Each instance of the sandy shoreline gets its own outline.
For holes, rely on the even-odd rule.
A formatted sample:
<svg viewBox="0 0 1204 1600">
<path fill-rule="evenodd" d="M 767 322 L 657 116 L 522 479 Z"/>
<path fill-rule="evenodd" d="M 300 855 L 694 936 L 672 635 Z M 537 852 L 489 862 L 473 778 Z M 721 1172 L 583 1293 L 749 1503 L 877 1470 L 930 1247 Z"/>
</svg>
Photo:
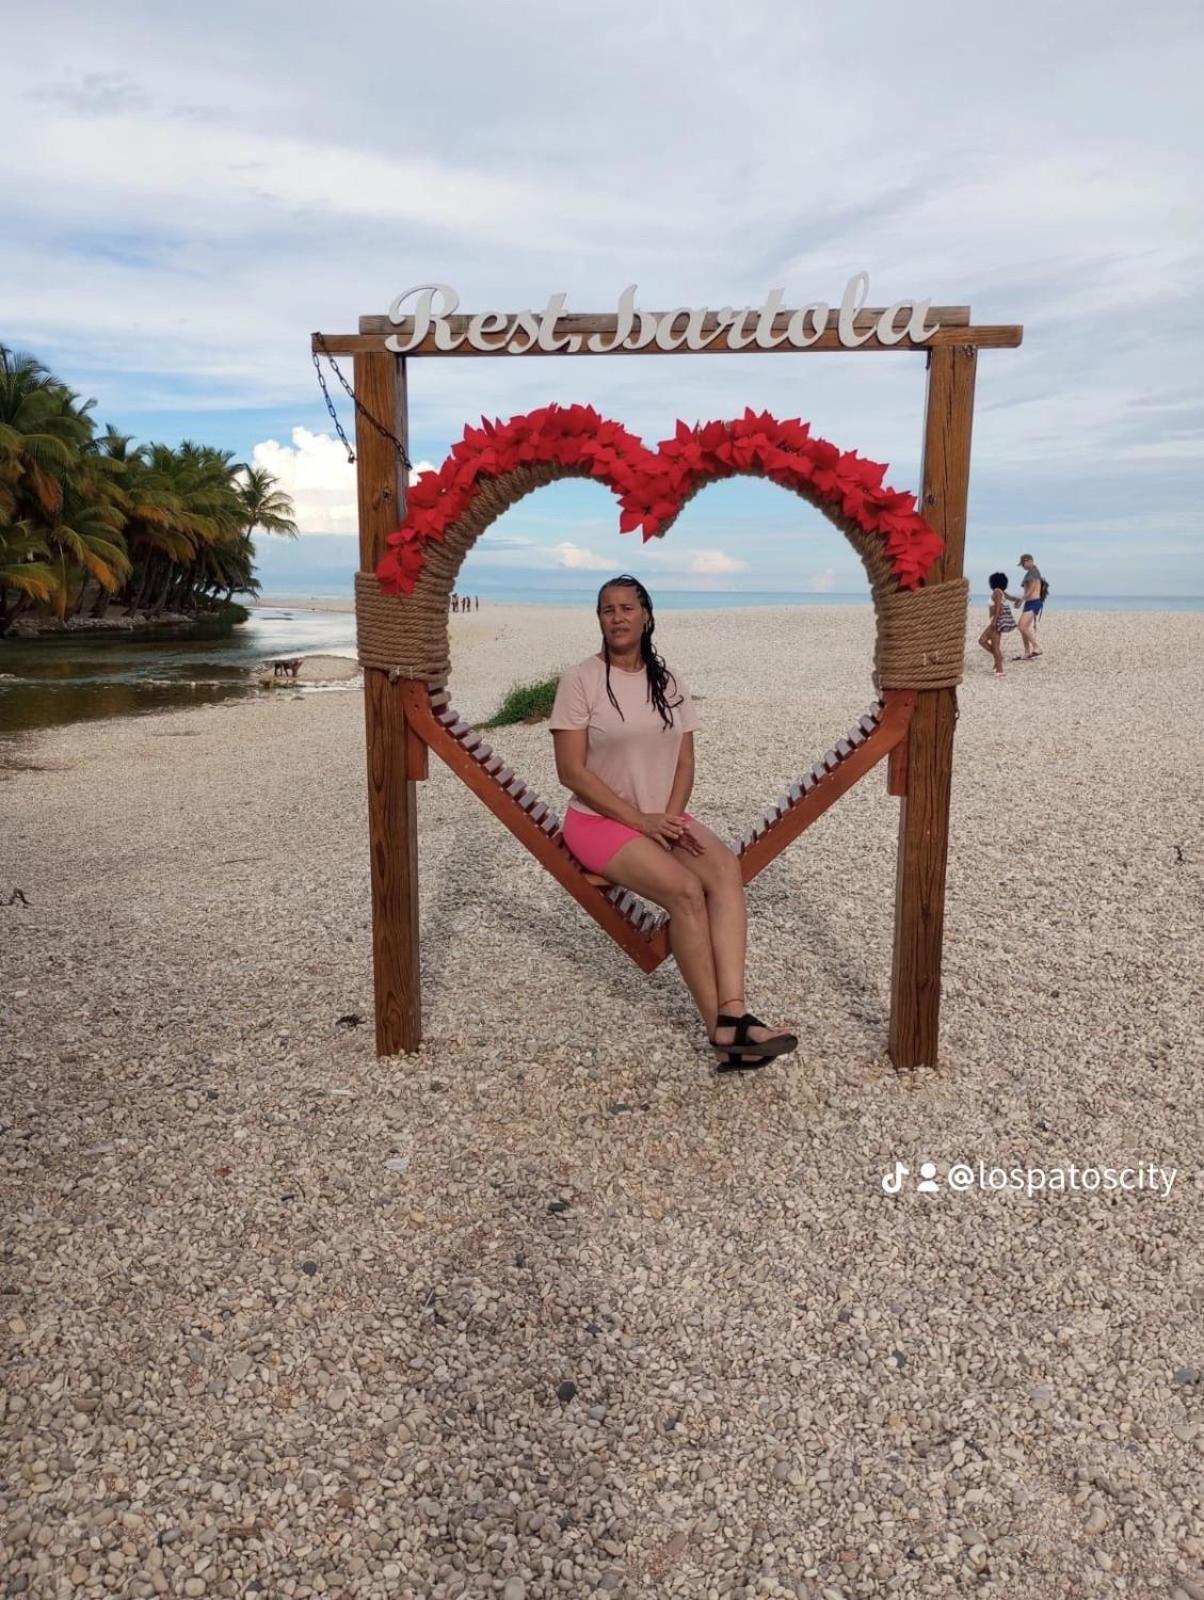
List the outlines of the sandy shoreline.
<svg viewBox="0 0 1204 1600">
<path fill-rule="evenodd" d="M 48 731 L 25 741 L 32 766 L 0 783 L 3 1038 L 10 1058 L 4 1124 L 6 1478 L 0 1575 L 11 1593 L 274 1595 L 441 1600 L 590 1595 L 863 1597 L 1189 1595 L 1203 1582 L 1204 1154 L 1204 617 L 1063 613 L 1045 625 L 1046 656 L 996 682 L 972 650 L 957 733 L 941 1069 L 898 1078 L 884 1059 L 897 806 L 871 774 L 751 888 L 750 1003 L 803 1035 L 801 1057 L 735 1084 L 711 1076 L 698 1025 L 671 965 L 645 980 L 437 762 L 419 792 L 426 1044 L 417 1058 L 378 1062 L 373 1053 L 362 702 L 358 694 L 282 697 Z M 827 607 L 663 614 L 657 638 L 700 700 L 699 779 L 691 809 L 731 837 L 849 725 L 870 700 L 871 612 Z M 555 671 L 593 649 L 592 619 L 573 608 L 491 606 L 452 628 L 454 702 L 470 721 L 488 716 L 512 682 Z M 882 1173 L 927 1159 L 998 1166 L 1175 1168 L 1170 1197 L 1151 1192 L 883 1194 Z M 521 726 L 490 741 L 558 805 L 547 729 Z"/>
</svg>

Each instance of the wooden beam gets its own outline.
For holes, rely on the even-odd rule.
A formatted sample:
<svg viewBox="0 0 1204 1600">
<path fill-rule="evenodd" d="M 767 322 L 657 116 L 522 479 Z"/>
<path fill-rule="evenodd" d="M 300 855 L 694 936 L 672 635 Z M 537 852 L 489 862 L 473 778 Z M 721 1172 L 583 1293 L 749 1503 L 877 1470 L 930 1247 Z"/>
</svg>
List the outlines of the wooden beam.
<svg viewBox="0 0 1204 1600">
<path fill-rule="evenodd" d="M 775 820 L 739 854 L 744 883 L 749 883 L 796 838 L 882 759 L 888 756 L 906 737 L 917 694 L 911 690 L 886 691 L 883 715 L 872 732 L 806 789 L 801 798 Z"/>
<path fill-rule="evenodd" d="M 957 713 L 956 689 L 920 690 L 909 732 L 899 830 L 889 1043 L 890 1058 L 900 1069 L 936 1064 L 938 1055 L 946 871 L 951 790 L 953 734 Z M 976 358 L 976 348 L 960 342 L 934 350 L 929 359 L 920 508 L 923 516 L 944 540 L 944 551 L 928 582 L 939 583 L 962 575 L 967 512 Z"/>
<path fill-rule="evenodd" d="M 364 669 L 376 1049 L 379 1056 L 417 1050 L 422 1039 L 419 953 L 416 758 L 408 736 L 402 697 L 384 669 Z M 395 447 L 356 412 L 356 435 L 360 570 L 372 572 L 387 548 L 387 537 L 403 516 L 407 481 Z M 356 399 L 405 445 L 408 438 L 404 362 L 393 354 L 357 354 L 353 370 Z"/>
<path fill-rule="evenodd" d="M 887 792 L 891 797 L 901 798 L 907 793 L 907 756 L 908 742 L 904 739 L 892 749 L 888 766 L 888 779 Z"/>
<path fill-rule="evenodd" d="M 921 343 L 905 338 L 894 344 L 885 344 L 873 334 L 857 347 L 841 344 L 836 327 L 830 324 L 816 342 L 800 349 L 786 344 L 766 351 L 755 345 L 733 350 L 725 330 L 702 350 L 694 351 L 681 347 L 666 351 L 656 346 L 596 353 L 585 348 L 549 352 L 536 349 L 527 351 L 479 350 L 465 344 L 453 350 L 439 349 L 432 334 L 407 354 L 407 358 L 436 359 L 486 358 L 533 359 L 582 358 L 603 359 L 620 356 L 702 356 L 725 353 L 753 356 L 790 355 L 830 352 L 853 354 L 864 351 L 927 351 L 950 344 L 995 348 L 1014 348 L 1021 344 L 1024 330 L 1018 325 L 958 325 L 949 323 Z M 362 320 L 386 324 L 382 331 L 312 335 L 311 352 L 338 355 L 387 352 L 386 339 L 392 333 L 404 331 L 404 323 L 395 328 L 382 318 Z M 864 329 L 873 326 L 873 313 L 867 321 L 864 313 L 854 323 Z M 564 329 L 571 319 L 562 317 L 557 330 Z M 594 317 L 591 322 L 606 324 L 608 319 Z M 616 319 L 609 319 L 612 330 Z"/>
</svg>

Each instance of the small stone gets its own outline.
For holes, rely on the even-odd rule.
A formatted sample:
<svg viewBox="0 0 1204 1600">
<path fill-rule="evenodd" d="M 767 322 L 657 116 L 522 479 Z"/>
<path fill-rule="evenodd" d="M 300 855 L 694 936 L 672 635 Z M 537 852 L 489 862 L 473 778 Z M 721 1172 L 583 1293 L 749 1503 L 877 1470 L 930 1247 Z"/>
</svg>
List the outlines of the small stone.
<svg viewBox="0 0 1204 1600">
<path fill-rule="evenodd" d="M 526 1585 L 521 1576 L 515 1575 L 506 1580 L 502 1593 L 502 1600 L 525 1600 L 526 1594 Z"/>
<path fill-rule="evenodd" d="M 1174 1373 L 1174 1383 L 1180 1386 L 1189 1386 L 1199 1384 L 1201 1380 L 1201 1372 L 1199 1368 L 1192 1366 L 1183 1366 L 1176 1369 Z"/>
<path fill-rule="evenodd" d="M 567 1405 L 578 1394 L 577 1385 L 571 1380 L 566 1379 L 559 1384 L 556 1391 L 558 1399 L 562 1405 Z"/>
<path fill-rule="evenodd" d="M 780 1482 L 784 1482 L 788 1480 L 791 1470 L 789 1461 L 783 1460 L 775 1462 L 773 1469 L 773 1476 L 776 1481 Z"/>
<path fill-rule="evenodd" d="M 306 1275 L 311 1277 L 315 1275 L 319 1269 L 316 1261 L 308 1260 L 301 1263 L 301 1271 Z"/>
<path fill-rule="evenodd" d="M 1102 1569 L 1106 1571 L 1110 1571 L 1112 1567 L 1112 1558 L 1106 1551 L 1097 1550 L 1094 1558 L 1097 1565 Z"/>
<path fill-rule="evenodd" d="M 560 1214 L 566 1212 L 570 1207 L 570 1202 L 563 1199 L 558 1199 L 549 1203 L 547 1207 L 547 1211 L 552 1214 Z"/>
<path fill-rule="evenodd" d="M 183 1589 L 184 1594 L 192 1600 L 205 1594 L 206 1586 L 202 1578 L 193 1576 L 187 1579 L 184 1584 Z"/>
<path fill-rule="evenodd" d="M 240 1381 L 248 1375 L 253 1365 L 252 1359 L 249 1355 L 243 1354 L 235 1358 L 230 1367 L 230 1378 L 234 1381 Z"/>
<path fill-rule="evenodd" d="M 1107 1525 L 1107 1517 L 1102 1507 L 1096 1506 L 1091 1510 L 1085 1525 L 1085 1531 L 1090 1535 L 1095 1535 L 1104 1531 Z"/>
</svg>

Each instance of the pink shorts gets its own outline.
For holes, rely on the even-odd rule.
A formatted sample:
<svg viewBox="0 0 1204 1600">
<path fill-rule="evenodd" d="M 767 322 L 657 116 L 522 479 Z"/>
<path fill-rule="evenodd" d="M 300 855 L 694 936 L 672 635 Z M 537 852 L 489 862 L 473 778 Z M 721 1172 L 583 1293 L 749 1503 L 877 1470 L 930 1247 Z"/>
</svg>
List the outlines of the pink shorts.
<svg viewBox="0 0 1204 1600">
<path fill-rule="evenodd" d="M 601 873 L 619 850 L 630 841 L 644 836 L 636 830 L 609 818 L 583 812 L 570 805 L 565 811 L 562 826 L 564 842 L 572 855 L 587 872 Z M 696 820 L 687 813 L 683 813 L 691 823 Z"/>
</svg>

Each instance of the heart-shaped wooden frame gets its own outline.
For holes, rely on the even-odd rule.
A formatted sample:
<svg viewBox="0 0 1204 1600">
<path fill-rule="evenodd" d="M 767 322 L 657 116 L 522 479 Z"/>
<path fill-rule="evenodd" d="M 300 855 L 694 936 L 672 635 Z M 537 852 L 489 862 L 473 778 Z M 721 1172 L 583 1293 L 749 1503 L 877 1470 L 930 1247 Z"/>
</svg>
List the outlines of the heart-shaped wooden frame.
<svg viewBox="0 0 1204 1600">
<path fill-rule="evenodd" d="M 408 729 L 423 748 L 409 748 L 408 776 L 426 777 L 425 748 L 433 750 L 644 971 L 651 972 L 670 954 L 666 914 L 629 891 L 581 868 L 564 845 L 560 817 L 451 706 L 449 692 L 409 679 L 401 685 Z M 916 699 L 915 690 L 888 690 L 844 737 L 789 788 L 734 845 L 747 884 L 794 839 L 883 758 L 890 757 L 890 793 L 904 793 L 906 737 Z"/>
<path fill-rule="evenodd" d="M 410 492 L 406 515 L 376 573 L 356 578 L 362 662 L 389 665 L 400 678 L 410 736 L 409 775 L 425 777 L 425 748 L 433 749 L 644 970 L 652 971 L 669 951 L 665 914 L 579 867 L 562 843 L 560 819 L 453 709 L 445 687 L 450 666 L 447 604 L 464 558 L 483 530 L 534 488 L 569 475 L 604 481 L 621 500 L 620 530 L 641 529 L 644 539 L 665 535 L 687 500 L 708 482 L 738 475 L 764 476 L 803 496 L 846 534 L 867 572 L 878 618 L 875 679 L 883 694 L 854 728 L 772 805 L 736 846 L 746 883 L 879 760 L 891 756 L 890 792 L 904 793 L 906 736 L 915 702 L 915 688 L 883 681 L 885 622 L 891 597 L 920 603 L 924 619 L 955 612 L 951 601 L 961 600 L 960 624 L 922 654 L 923 670 L 947 676 L 954 653 L 960 670 L 964 632 L 964 579 L 953 596 L 919 588 L 941 552 L 943 542 L 916 511 L 914 497 L 884 487 L 884 467 L 813 437 L 807 424 L 748 411 L 737 421 L 679 427 L 655 452 L 589 407 L 551 407 L 467 431 L 439 470 L 424 474 Z M 384 658 L 373 661 L 375 618 L 383 619 Z"/>
</svg>

